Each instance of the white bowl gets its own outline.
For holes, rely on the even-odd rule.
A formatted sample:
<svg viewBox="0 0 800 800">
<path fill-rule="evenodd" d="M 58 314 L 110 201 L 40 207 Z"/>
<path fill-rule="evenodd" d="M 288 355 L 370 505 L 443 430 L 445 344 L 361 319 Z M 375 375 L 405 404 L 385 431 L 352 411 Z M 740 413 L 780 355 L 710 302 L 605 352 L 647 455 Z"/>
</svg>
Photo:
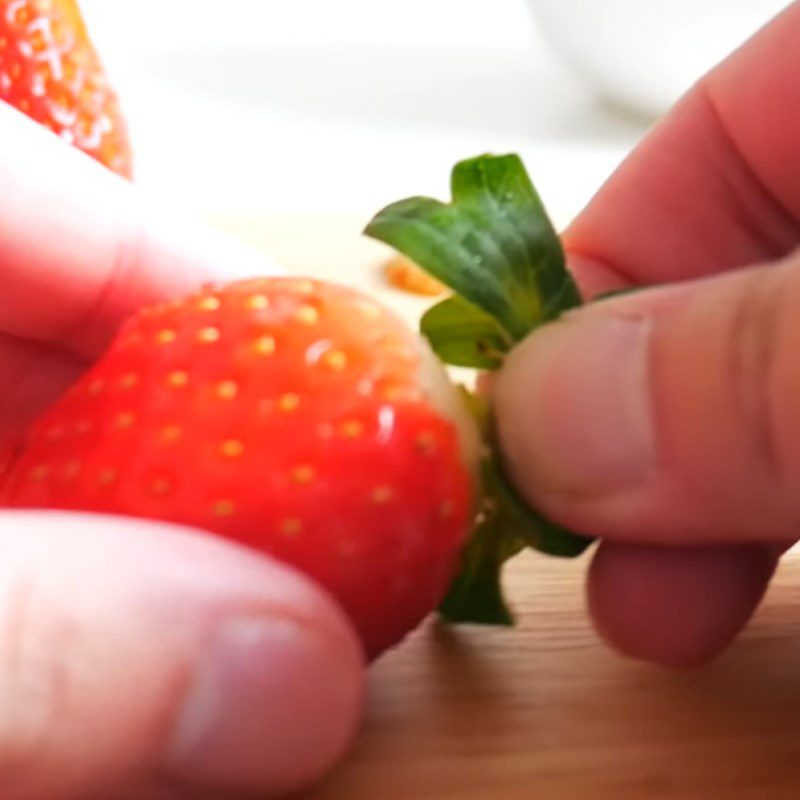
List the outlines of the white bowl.
<svg viewBox="0 0 800 800">
<path fill-rule="evenodd" d="M 656 115 L 664 111 L 700 76 L 739 45 L 780 10 L 790 4 L 785 0 L 527 0 L 538 26 L 566 63 L 604 99 L 646 115 Z"/>
</svg>

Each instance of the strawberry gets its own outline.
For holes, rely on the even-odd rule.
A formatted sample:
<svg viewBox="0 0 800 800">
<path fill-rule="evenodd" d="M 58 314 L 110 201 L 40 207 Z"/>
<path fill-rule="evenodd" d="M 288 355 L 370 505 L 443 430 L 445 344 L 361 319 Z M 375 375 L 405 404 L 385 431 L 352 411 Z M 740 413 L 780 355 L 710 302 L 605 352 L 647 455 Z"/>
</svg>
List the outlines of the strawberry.
<svg viewBox="0 0 800 800">
<path fill-rule="evenodd" d="M 504 474 L 487 397 L 454 389 L 433 352 L 445 363 L 484 371 L 500 368 L 507 353 L 533 329 L 581 302 L 564 262 L 563 249 L 523 166 L 517 156 L 481 156 L 455 165 L 450 204 L 418 196 L 388 206 L 370 222 L 365 233 L 391 246 L 454 291 L 425 314 L 420 327 L 428 346 L 385 309 L 355 290 L 311 280 L 271 278 L 206 288 L 194 295 L 144 310 L 126 323 L 104 357 L 36 424 L 21 447 L 0 453 L 0 500 L 8 506 L 83 510 L 154 518 L 201 527 L 284 560 L 318 579 L 348 611 L 371 657 L 397 642 L 436 606 L 447 622 L 512 623 L 500 581 L 503 564 L 526 546 L 557 556 L 578 556 L 591 540 L 555 525 L 524 504 Z"/>
<path fill-rule="evenodd" d="M 422 351 L 418 337 L 392 314 L 354 290 L 309 280 L 272 278 L 209 288 L 187 298 L 142 311 L 125 325 L 106 354 L 33 429 L 4 489 L 10 506 L 88 510 L 154 518 L 204 528 L 287 561 L 325 585 L 351 616 L 371 656 L 396 642 L 441 600 L 455 571 L 470 519 L 472 494 L 469 464 L 471 420 L 459 413 L 460 399 L 437 361 Z"/>
<path fill-rule="evenodd" d="M 126 126 L 119 109 L 116 95 L 109 85 L 102 65 L 89 37 L 75 0 L 0 0 L 0 100 L 5 101 L 124 177 L 131 176 L 131 155 Z"/>
</svg>

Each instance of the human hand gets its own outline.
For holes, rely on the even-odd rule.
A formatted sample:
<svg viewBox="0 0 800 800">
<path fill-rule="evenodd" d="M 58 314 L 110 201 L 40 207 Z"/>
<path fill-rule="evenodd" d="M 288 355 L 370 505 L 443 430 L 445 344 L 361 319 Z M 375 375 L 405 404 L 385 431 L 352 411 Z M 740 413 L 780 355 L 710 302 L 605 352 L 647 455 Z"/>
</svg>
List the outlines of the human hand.
<svg viewBox="0 0 800 800">
<path fill-rule="evenodd" d="M 794 4 L 739 51 L 704 78 L 646 138 L 567 231 L 564 240 L 575 275 L 587 295 L 628 285 L 671 284 L 591 305 L 532 335 L 511 356 L 495 387 L 499 429 L 511 472 L 522 493 L 542 511 L 575 530 L 603 537 L 587 579 L 590 608 L 599 630 L 625 654 L 677 666 L 698 664 L 723 650 L 747 620 L 763 594 L 781 552 L 800 535 L 800 369 L 800 158 L 796 142 L 800 141 L 800 3 Z"/>
<path fill-rule="evenodd" d="M 173 799 L 267 797 L 297 789 L 324 772 L 344 750 L 357 725 L 363 674 L 360 646 L 335 605 L 319 590 L 290 569 L 199 532 L 136 520 L 50 512 L 0 512 L 0 796 L 5 800 Z M 264 273 L 264 265 L 210 234 L 152 214 L 135 189 L 0 102 L 0 124 L 4 145 L 0 165 L 0 270 L 4 281 L 0 302 L 0 446 L 7 444 L 103 350 L 124 316 L 157 298 L 181 293 L 205 279 L 223 277 L 225 268 Z"/>
</svg>

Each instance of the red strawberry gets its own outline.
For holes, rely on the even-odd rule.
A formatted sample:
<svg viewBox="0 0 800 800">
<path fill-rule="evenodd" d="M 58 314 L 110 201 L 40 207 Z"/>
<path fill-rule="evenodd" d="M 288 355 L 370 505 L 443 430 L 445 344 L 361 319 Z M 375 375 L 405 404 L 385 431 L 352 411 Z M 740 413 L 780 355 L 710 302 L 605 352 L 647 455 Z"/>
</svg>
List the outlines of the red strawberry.
<svg viewBox="0 0 800 800">
<path fill-rule="evenodd" d="M 109 85 L 102 65 L 88 36 L 75 0 L 0 0 L 0 98 L 45 126 L 119 174 L 131 177 L 131 155 L 126 126 L 119 110 L 116 95 Z"/>
<path fill-rule="evenodd" d="M 471 420 L 461 427 L 460 399 L 437 361 L 421 348 L 418 337 L 389 312 L 353 290 L 308 280 L 264 279 L 208 289 L 185 299 L 143 311 L 127 323 L 105 356 L 34 428 L 5 485 L 5 501 L 12 506 L 91 510 L 163 519 L 208 529 L 276 556 L 302 569 L 330 590 L 352 617 L 371 656 L 396 642 L 440 602 L 453 575 L 471 518 L 472 498 L 469 452 L 474 452 Z"/>
</svg>

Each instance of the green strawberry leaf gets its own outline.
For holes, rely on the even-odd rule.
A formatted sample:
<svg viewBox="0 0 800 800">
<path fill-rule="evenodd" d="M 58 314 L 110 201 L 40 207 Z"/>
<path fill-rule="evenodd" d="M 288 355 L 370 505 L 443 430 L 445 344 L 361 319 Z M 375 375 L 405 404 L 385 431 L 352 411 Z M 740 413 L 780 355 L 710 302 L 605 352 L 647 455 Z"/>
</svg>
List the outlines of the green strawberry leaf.
<svg viewBox="0 0 800 800">
<path fill-rule="evenodd" d="M 489 473 L 484 469 L 483 481 L 485 495 L 492 498 L 497 509 L 496 516 L 501 520 L 503 528 L 510 532 L 513 537 L 522 541 L 528 546 L 548 555 L 571 558 L 582 554 L 593 541 L 589 538 L 580 536 L 542 517 L 520 498 L 513 486 L 506 476 L 501 463 L 495 454 L 492 460 Z"/>
<path fill-rule="evenodd" d="M 512 538 L 523 541 L 527 545 L 549 555 L 572 557 L 579 555 L 588 547 L 592 540 L 576 534 L 544 518 L 534 510 L 522 499 L 507 476 L 499 455 L 499 448 L 489 401 L 485 396 L 472 393 L 461 387 L 469 410 L 476 422 L 483 440 L 487 446 L 481 465 L 482 504 L 480 518 L 482 524 L 489 518 L 500 521 L 500 527 L 509 532 Z"/>
<path fill-rule="evenodd" d="M 537 325 L 555 318 L 563 310 L 581 302 L 578 290 L 565 267 L 564 255 L 557 235 L 519 157 L 515 155 L 482 156 L 461 162 L 455 166 L 451 179 L 452 203 L 446 204 L 432 198 L 414 197 L 394 203 L 378 213 L 368 225 L 364 233 L 395 248 L 468 301 L 496 319 L 515 342 L 522 339 Z"/>
<path fill-rule="evenodd" d="M 439 609 L 440 615 L 449 622 L 501 625 L 513 625 L 513 615 L 506 602 L 501 585 L 501 574 L 504 563 L 525 548 L 526 542 L 518 534 L 518 529 L 503 507 L 494 500 L 492 490 L 498 480 L 497 462 L 494 454 L 490 453 L 483 460 L 481 466 L 482 484 L 484 491 L 481 507 L 477 515 L 475 526 L 463 551 L 460 569 Z M 482 418 L 487 407 L 485 402 L 477 401 L 472 409 Z"/>
<path fill-rule="evenodd" d="M 474 530 L 470 540 L 462 553 L 461 567 L 446 596 L 440 605 L 439 612 L 442 618 L 451 623 L 470 623 L 492 625 L 513 625 L 514 619 L 505 599 L 500 581 L 502 565 L 510 558 L 524 548 L 524 543 L 512 539 L 488 524 L 479 524 Z"/>
<path fill-rule="evenodd" d="M 498 625 L 513 625 L 513 615 L 504 596 L 501 584 L 501 574 L 504 564 L 526 547 L 533 547 L 541 552 L 556 556 L 573 557 L 581 554 L 591 543 L 590 539 L 576 536 L 539 516 L 519 499 L 505 478 L 499 461 L 492 455 L 485 460 L 482 466 L 484 493 L 483 505 L 470 538 L 463 551 L 460 569 L 439 609 L 440 614 L 447 622 Z"/>
<path fill-rule="evenodd" d="M 458 163 L 451 174 L 451 203 L 416 196 L 393 204 L 376 214 L 364 233 L 395 248 L 453 290 L 456 295 L 432 307 L 423 318 L 420 329 L 443 362 L 487 371 L 501 367 L 506 353 L 531 331 L 581 303 L 579 292 L 566 267 L 562 246 L 519 156 L 484 155 Z M 447 621 L 511 624 L 513 620 L 503 596 L 500 578 L 503 564 L 526 546 L 554 556 L 573 557 L 583 552 L 591 541 L 546 520 L 519 497 L 501 465 L 490 410 L 484 399 L 471 394 L 469 403 L 481 429 L 488 453 L 482 466 L 482 501 L 472 534 L 464 550 L 460 571 L 439 611 Z"/>
<path fill-rule="evenodd" d="M 442 301 L 430 308 L 421 321 L 421 331 L 435 352 L 444 363 L 456 366 L 492 370 L 501 366 L 505 353 L 510 349 L 511 343 L 510 337 L 494 318 L 464 299 L 456 295 Z"/>
</svg>

